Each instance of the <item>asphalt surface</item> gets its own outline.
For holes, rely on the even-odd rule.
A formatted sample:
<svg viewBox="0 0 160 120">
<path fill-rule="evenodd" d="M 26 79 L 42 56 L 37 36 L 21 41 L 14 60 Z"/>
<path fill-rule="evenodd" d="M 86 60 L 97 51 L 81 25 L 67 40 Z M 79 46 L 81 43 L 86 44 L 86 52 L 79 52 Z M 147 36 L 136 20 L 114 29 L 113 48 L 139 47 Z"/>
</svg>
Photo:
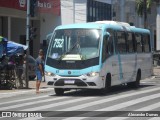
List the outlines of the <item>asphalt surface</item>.
<svg viewBox="0 0 160 120">
<path fill-rule="evenodd" d="M 29 83 L 30 89 L 6 90 L 1 90 L 0 95 L 0 119 L 15 120 L 19 119 L 22 120 L 37 120 L 41 119 L 50 120 L 105 120 L 159 120 L 160 118 L 160 80 L 159 71 L 160 71 L 159 67 L 155 67 L 153 71 L 154 71 L 154 75 L 152 77 L 142 80 L 138 89 L 130 88 L 125 85 L 116 86 L 112 87 L 111 91 L 105 94 L 100 94 L 100 92 L 96 90 L 78 90 L 66 91 L 63 96 L 56 96 L 53 88 L 46 85 L 47 84 L 44 82 L 42 82 L 40 90 L 42 92 L 38 94 L 35 93 L 35 81 L 30 81 Z M 12 116 L 10 117 L 4 118 L 7 111 Z M 17 116 L 15 115 L 27 115 L 25 116 Z M 36 116 L 31 116 L 35 113 Z M 2 111 L 4 115 L 2 117 Z"/>
<path fill-rule="evenodd" d="M 153 120 L 160 120 L 160 100 L 159 102 L 160 96 L 160 79 L 153 76 L 153 77 L 142 80 L 139 89 L 128 88 L 128 87 L 124 85 L 112 87 L 111 91 L 105 94 L 100 94 L 99 91 L 93 90 L 78 90 L 68 91 L 62 96 L 56 96 L 54 92 L 53 88 L 41 88 L 41 94 L 35 94 L 35 89 L 27 90 L 31 92 L 24 93 L 20 92 L 22 93 L 14 96 L 7 95 L 9 96 L 0 96 L 0 111 L 5 111 L 13 113 L 17 112 L 22 114 L 23 113 L 33 113 L 37 112 L 41 115 L 36 118 L 30 117 L 32 118 L 23 117 L 13 118 L 15 114 L 12 114 L 12 118 L 7 118 L 7 120 L 13 119 L 34 120 L 41 119 L 64 120 L 79 120 L 83 119 L 88 120 L 107 120 L 105 119 L 114 120 Z M 139 116 L 143 114 L 145 116 Z M 151 114 L 153 116 L 147 116 Z M 136 115 L 140 115 L 137 117 Z M 46 83 L 41 83 L 44 84 Z"/>
</svg>

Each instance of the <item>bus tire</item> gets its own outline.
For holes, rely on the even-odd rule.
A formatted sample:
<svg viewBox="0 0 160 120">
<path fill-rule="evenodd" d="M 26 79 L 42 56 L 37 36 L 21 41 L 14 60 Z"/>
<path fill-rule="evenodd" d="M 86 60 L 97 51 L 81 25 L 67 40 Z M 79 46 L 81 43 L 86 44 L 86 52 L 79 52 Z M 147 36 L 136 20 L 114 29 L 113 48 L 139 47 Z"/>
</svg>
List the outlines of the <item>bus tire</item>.
<svg viewBox="0 0 160 120">
<path fill-rule="evenodd" d="M 140 70 L 138 70 L 137 77 L 136 76 L 136 81 L 134 83 L 134 87 L 137 88 L 140 86 L 141 74 Z"/>
<path fill-rule="evenodd" d="M 136 78 L 136 81 L 134 82 L 127 83 L 127 85 L 128 87 L 137 88 L 140 86 L 141 75 L 141 71 L 139 70 L 138 70 Z"/>
<path fill-rule="evenodd" d="M 111 74 L 107 74 L 105 82 L 105 86 L 102 90 L 101 88 L 102 94 L 104 94 L 110 91 L 111 85 Z"/>
<path fill-rule="evenodd" d="M 64 89 L 62 88 L 54 88 L 56 95 L 59 95 L 57 96 L 62 95 L 64 94 Z"/>
</svg>

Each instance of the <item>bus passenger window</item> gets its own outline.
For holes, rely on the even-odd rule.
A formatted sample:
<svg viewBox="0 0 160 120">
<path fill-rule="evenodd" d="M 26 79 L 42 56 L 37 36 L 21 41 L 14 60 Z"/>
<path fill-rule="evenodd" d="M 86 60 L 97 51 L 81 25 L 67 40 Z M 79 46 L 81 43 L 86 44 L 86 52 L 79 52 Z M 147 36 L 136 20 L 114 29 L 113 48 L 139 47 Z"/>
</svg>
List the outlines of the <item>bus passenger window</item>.
<svg viewBox="0 0 160 120">
<path fill-rule="evenodd" d="M 127 45 L 128 51 L 129 53 L 133 53 L 134 52 L 134 48 L 133 37 L 132 33 L 127 33 Z"/>
<path fill-rule="evenodd" d="M 113 44 L 113 36 L 110 36 L 107 44 L 107 50 L 109 55 L 112 55 L 114 51 Z"/>
<path fill-rule="evenodd" d="M 107 29 L 107 31 L 110 35 L 109 36 L 107 47 L 108 51 L 108 54 L 111 55 L 114 53 L 114 44 L 113 46 L 114 42 L 113 43 L 114 39 L 114 31 L 111 29 Z"/>
<path fill-rule="evenodd" d="M 150 52 L 150 36 L 148 34 L 144 34 L 143 36 L 143 40 L 144 50 L 146 52 Z"/>
<path fill-rule="evenodd" d="M 126 46 L 125 33 L 123 32 L 117 32 L 117 52 L 122 53 L 126 53 Z"/>
<path fill-rule="evenodd" d="M 140 53 L 142 52 L 142 39 L 141 34 L 135 34 L 136 44 L 137 52 Z"/>
</svg>

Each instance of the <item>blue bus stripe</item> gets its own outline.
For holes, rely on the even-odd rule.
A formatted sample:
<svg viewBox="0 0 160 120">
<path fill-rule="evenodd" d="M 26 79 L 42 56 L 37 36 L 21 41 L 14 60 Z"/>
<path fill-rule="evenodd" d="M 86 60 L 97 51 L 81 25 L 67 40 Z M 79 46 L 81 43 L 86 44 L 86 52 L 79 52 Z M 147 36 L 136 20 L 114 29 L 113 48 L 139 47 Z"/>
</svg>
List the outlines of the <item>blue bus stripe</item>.
<svg viewBox="0 0 160 120">
<path fill-rule="evenodd" d="M 123 78 L 122 73 L 123 75 L 122 70 L 122 66 L 120 54 L 118 52 L 118 57 L 119 69 L 119 74 L 120 80 Z"/>
</svg>

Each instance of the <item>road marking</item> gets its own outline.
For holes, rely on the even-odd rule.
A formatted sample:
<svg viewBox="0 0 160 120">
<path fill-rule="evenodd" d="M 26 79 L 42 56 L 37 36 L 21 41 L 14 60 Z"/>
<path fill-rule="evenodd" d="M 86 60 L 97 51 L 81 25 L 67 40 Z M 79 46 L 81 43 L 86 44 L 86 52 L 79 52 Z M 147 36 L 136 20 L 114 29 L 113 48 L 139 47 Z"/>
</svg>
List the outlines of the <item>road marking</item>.
<svg viewBox="0 0 160 120">
<path fill-rule="evenodd" d="M 101 109 L 95 110 L 98 111 L 112 111 L 127 107 L 138 103 L 144 102 L 148 100 L 153 100 L 151 99 L 159 98 L 160 97 L 160 93 L 156 94 L 155 94 L 148 96 L 147 96 L 140 98 L 128 101 L 129 102 L 125 102 L 118 104 L 108 107 Z"/>
<path fill-rule="evenodd" d="M 113 97 L 105 99 L 99 100 L 92 102 L 87 103 L 80 105 L 79 105 L 72 107 L 64 109 L 58 110 L 59 111 L 73 111 L 81 109 L 95 105 L 97 105 L 103 103 L 109 102 L 115 100 L 127 97 L 131 97 L 130 96 L 142 94 L 155 91 L 158 90 L 160 90 L 160 88 L 155 88 L 153 89 L 141 91 L 137 91 L 133 93 L 126 94 Z"/>
<path fill-rule="evenodd" d="M 154 94 L 149 96 L 141 97 L 143 98 L 134 99 L 130 101 L 118 104 L 108 107 L 102 109 L 94 110 L 97 111 L 112 111 L 120 109 L 126 107 L 142 102 L 149 100 L 154 99 L 158 97 L 160 97 L 160 93 L 156 94 Z M 141 91 L 141 93 L 139 91 L 137 94 L 136 93 L 133 93 L 125 95 L 118 96 L 111 98 L 106 99 L 106 100 L 107 101 L 103 100 L 97 101 L 97 104 L 95 101 L 95 105 L 102 103 L 100 102 L 104 103 L 105 102 L 105 103 L 111 101 L 116 100 L 116 98 L 118 99 L 123 98 L 127 96 L 127 97 L 135 95 L 135 94 L 137 95 L 138 94 L 146 93 L 147 89 L 146 91 Z M 81 110 L 83 106 L 84 109 L 86 105 L 86 107 L 91 106 L 93 105 L 93 103 L 92 101 L 90 106 L 90 103 L 81 105 L 74 107 L 69 108 L 65 109 L 61 109 L 61 111 L 69 111 L 67 110 L 73 111 L 78 110 L 80 106 L 80 108 Z M 85 118 L 89 118 L 87 117 L 79 117 L 72 118 L 74 117 L 70 117 L 62 120 L 75 120 L 75 119 L 76 118 L 76 120 L 80 120 L 84 119 Z M 105 101 L 104 102 L 103 102 L 101 101 Z M 77 107 L 77 109 L 75 108 Z"/>
<path fill-rule="evenodd" d="M 21 110 L 23 111 L 32 111 L 43 110 L 49 108 L 58 106 L 72 103 L 78 102 L 84 100 L 93 99 L 96 97 L 86 97 L 82 98 L 78 98 L 73 100 L 69 100 L 64 102 L 65 101 L 56 103 L 43 106 L 31 108 Z M 20 119 L 23 120 L 30 120 L 30 118 L 23 118 L 25 119 Z M 34 118 L 34 120 L 43 119 L 41 118 Z"/>
<path fill-rule="evenodd" d="M 49 108 L 58 106 L 63 105 L 70 104 L 71 103 L 75 103 L 83 100 L 87 100 L 92 99 L 97 97 L 82 97 L 84 98 L 79 98 L 65 101 L 60 102 L 47 105 L 36 107 L 25 109 L 22 110 L 25 111 L 30 111 L 43 110 Z M 64 98 L 64 97 L 63 96 L 63 98 Z"/>
<path fill-rule="evenodd" d="M 148 106 L 135 110 L 133 111 L 149 111 L 160 107 L 160 102 L 154 104 L 152 104 Z"/>
<path fill-rule="evenodd" d="M 130 118 L 128 117 L 112 117 L 110 118 L 105 119 L 107 120 L 122 120 Z M 138 118 L 138 117 L 137 116 L 137 118 Z"/>
<path fill-rule="evenodd" d="M 108 102 L 122 98 L 129 97 L 135 95 L 137 95 L 150 92 L 155 91 L 160 89 L 160 88 L 155 88 L 153 89 L 141 91 L 139 92 L 138 90 L 137 92 L 123 95 L 117 96 L 110 98 L 105 99 L 92 102 L 80 105 L 77 105 L 77 106 L 64 109 L 58 110 L 59 111 L 73 111 L 84 108 L 95 105 L 100 104 L 106 102 L 104 103 Z M 79 120 L 84 119 L 89 117 L 70 117 L 62 120 Z M 22 111 L 32 110 L 30 111 L 35 111 L 41 109 L 39 110 L 46 109 L 46 107 L 42 107 L 44 106 L 40 107 L 38 107 L 35 109 L 30 108 L 32 109 L 26 109 Z M 52 107 L 59 106 L 57 105 L 62 105 L 62 104 L 55 105 L 55 104 L 51 105 L 48 105 L 47 108 Z M 155 97 L 156 96 L 157 98 L 157 95 L 154 96 L 153 95 L 149 98 L 154 97 L 153 100 Z M 36 118 L 36 120 L 41 119 L 43 118 Z M 64 103 L 63 105 L 66 104 L 67 104 L 69 103 Z M 25 120 L 29 120 L 27 119 L 22 119 Z M 82 100 L 81 98 L 80 102 Z M 68 102 L 71 103 L 72 103 L 72 102 Z M 158 95 L 160 95 L 159 93 Z M 76 101 L 72 101 L 74 102 Z"/>
<path fill-rule="evenodd" d="M 130 96 L 142 94 L 155 91 L 158 90 L 160 90 L 160 88 L 156 88 L 152 89 L 140 91 L 137 91 L 133 93 L 123 95 L 117 96 L 110 98 L 105 99 L 92 102 L 83 104 L 81 105 L 77 105 L 77 106 L 64 109 L 58 110 L 59 111 L 73 111 L 84 108 L 95 105 L 100 104 L 102 103 L 111 101 L 116 100 L 121 98 L 130 97 Z M 82 101 L 82 99 L 78 99 L 78 101 L 73 100 L 65 102 L 56 103 L 45 106 L 44 106 L 33 108 L 24 109 L 23 111 L 28 111 L 28 110 L 32 111 L 41 110 L 49 108 L 54 107 L 61 105 L 63 105 L 75 102 Z M 88 117 L 70 117 L 63 120 L 73 120 L 84 119 Z M 29 120 L 28 118 L 24 118 L 26 119 L 22 119 L 25 120 Z M 41 119 L 43 118 L 36 118 L 36 120 Z"/>
<path fill-rule="evenodd" d="M 145 101 L 154 99 L 158 97 L 160 97 L 160 93 L 156 94 L 155 94 L 148 96 L 147 96 L 140 98 L 136 99 L 126 102 L 118 104 L 108 107 L 102 109 L 94 110 L 97 111 L 113 111 L 113 112 L 122 108 L 124 108 L 135 104 L 140 103 Z M 70 117 L 62 120 L 76 120 L 74 119 L 79 120 L 80 120 L 91 117 L 93 116 L 85 117 L 80 117 L 76 116 L 78 117 Z M 111 118 L 108 120 L 118 120 L 118 116 L 117 118 Z M 94 113 L 94 116 L 97 115 L 101 114 L 97 112 L 97 114 Z M 129 117 L 124 117 L 120 120 L 126 119 Z M 91 113 L 92 115 L 92 112 L 88 112 L 87 114 Z M 82 115 L 78 115 L 81 116 L 86 114 L 80 114 Z"/>
<path fill-rule="evenodd" d="M 153 89 L 146 90 L 140 91 L 136 91 L 136 92 L 123 95 L 113 97 L 105 99 L 92 102 L 90 103 L 92 104 L 88 103 L 80 105 L 77 105 L 75 109 L 75 107 L 71 107 L 66 109 L 57 110 L 60 111 L 66 110 L 68 109 L 69 111 L 76 110 L 84 108 L 91 106 L 93 106 L 93 102 L 94 104 L 95 105 L 111 101 L 116 100 L 122 98 L 129 97 L 135 95 L 137 95 L 145 93 L 152 92 L 158 90 L 160 90 L 160 88 L 155 88 Z M 72 100 L 61 102 L 56 103 L 43 106 L 31 108 L 25 109 L 22 110 L 25 111 L 32 111 L 41 110 L 54 107 L 62 105 L 64 105 L 77 102 L 90 99 L 94 98 L 96 97 L 84 97 L 86 98 L 82 97 L 84 98 L 79 98 Z M 35 104 L 44 102 L 48 102 L 47 100 L 43 100 L 41 101 L 37 101 L 33 103 L 33 102 L 28 103 L 24 103 L 24 105 L 23 106 Z M 147 96 L 148 99 L 153 99 L 157 97 L 160 97 L 160 94 L 153 94 L 155 95 Z M 65 97 L 59 97 L 59 99 L 62 98 L 60 99 L 65 99 Z M 134 100 L 130 100 L 134 102 L 135 101 L 138 100 L 136 99 L 133 101 Z M 10 110 L 10 107 L 12 108 L 12 107 L 14 108 L 16 105 L 14 107 L 12 106 L 10 106 L 9 107 Z M 77 120 L 78 120 L 79 117 L 75 117 L 76 119 Z M 70 117 L 72 118 L 68 120 L 70 120 L 74 117 Z M 138 98 L 138 99 L 142 99 L 143 98 Z M 19 106 L 21 107 L 21 105 L 17 105 Z M 88 117 L 84 117 L 82 118 L 86 118 Z M 51 99 L 48 100 L 51 101 Z M 125 104 L 127 104 L 126 101 Z M 0 109 L 3 110 L 3 108 Z M 143 99 L 145 98 L 144 96 Z M 143 101 L 138 101 L 141 102 Z M 37 118 L 40 119 L 42 118 Z M 67 98 L 69 98 L 68 96 Z M 134 104 L 136 104 L 135 102 Z M 119 103 L 118 105 L 120 105 Z M 99 111 L 98 109 L 97 111 Z M 82 119 L 81 117 L 80 119 Z M 65 120 L 67 120 L 66 118 Z M 87 105 L 89 106 L 86 106 Z M 110 112 L 110 109 L 109 110 Z"/>
<path fill-rule="evenodd" d="M 29 98 L 22 99 L 18 100 L 11 101 L 0 103 L 0 105 L 2 105 L 12 103 L 24 101 L 37 99 L 40 98 L 46 98 L 44 97 L 48 98 L 47 97 L 49 98 L 50 95 L 43 95 L 45 96 L 40 96 Z M 51 95 L 53 95 L 52 93 Z"/>
<path fill-rule="evenodd" d="M 1 112 L 2 110 L 8 110 L 8 109 L 12 109 L 12 108 L 19 108 L 19 107 L 27 106 L 27 105 L 34 105 L 34 104 L 38 104 L 38 103 L 50 102 L 50 101 L 55 101 L 55 100 L 65 99 L 70 97 L 56 97 L 56 98 L 48 99 L 46 100 L 46 99 L 45 100 L 33 101 L 31 102 L 24 103 L 22 104 L 22 103 L 20 103 L 16 105 L 7 106 L 7 107 L 1 107 Z M 28 110 L 28 111 L 31 111 L 31 110 Z M 39 110 L 40 110 L 40 109 Z M 27 110 L 26 110 L 27 111 Z"/>
<path fill-rule="evenodd" d="M 157 83 L 155 82 L 157 81 L 148 81 L 146 82 L 140 82 L 142 83 L 153 84 Z"/>
<path fill-rule="evenodd" d="M 47 97 L 45 98 L 49 97 L 49 95 L 45 95 L 43 96 L 39 96 L 30 98 L 26 98 L 18 100 L 16 100 L 5 102 L 0 103 L 0 105 L 2 105 L 6 104 L 19 102 L 23 101 L 32 100 L 40 98 L 43 98 Z"/>
<path fill-rule="evenodd" d="M 140 98 L 136 99 L 126 102 L 118 104 L 108 107 L 101 109 L 95 110 L 98 111 L 112 111 L 119 110 L 119 109 L 127 107 L 135 104 L 144 102 L 150 100 L 157 98 L 159 98 L 160 97 L 160 93 L 156 94 L 155 94 L 148 96 L 147 96 Z M 146 107 L 144 108 L 142 110 L 142 108 L 135 111 L 145 110 L 145 109 Z M 127 119 L 127 117 L 126 117 L 125 117 L 122 119 L 120 120 Z M 106 120 L 112 120 L 112 118 L 108 119 Z M 155 108 L 155 104 L 154 106 L 151 107 L 154 108 Z M 116 118 L 113 118 L 113 120 L 116 120 Z M 146 109 L 147 110 L 149 110 L 149 108 Z"/>
<path fill-rule="evenodd" d="M 133 110 L 136 111 L 145 111 L 143 112 L 147 111 L 151 111 L 152 110 L 160 107 L 160 102 L 150 105 L 147 106 L 139 109 Z M 114 118 L 105 119 L 108 120 L 119 120 L 119 117 L 112 117 Z M 124 120 L 129 118 L 131 117 L 121 117 L 121 120 Z M 156 120 L 158 119 L 157 118 L 158 117 L 153 117 L 155 118 Z M 152 119 L 148 119 L 151 120 L 152 120 Z M 134 113 L 134 112 L 133 111 L 133 113 Z M 146 117 L 147 117 L 147 116 L 146 115 Z M 154 119 L 153 119 L 153 120 L 154 120 Z"/>
<path fill-rule="evenodd" d="M 157 117 L 152 117 L 154 118 L 148 119 L 149 120 L 157 120 Z M 158 119 L 159 119 L 159 118 L 158 117 Z"/>
</svg>

